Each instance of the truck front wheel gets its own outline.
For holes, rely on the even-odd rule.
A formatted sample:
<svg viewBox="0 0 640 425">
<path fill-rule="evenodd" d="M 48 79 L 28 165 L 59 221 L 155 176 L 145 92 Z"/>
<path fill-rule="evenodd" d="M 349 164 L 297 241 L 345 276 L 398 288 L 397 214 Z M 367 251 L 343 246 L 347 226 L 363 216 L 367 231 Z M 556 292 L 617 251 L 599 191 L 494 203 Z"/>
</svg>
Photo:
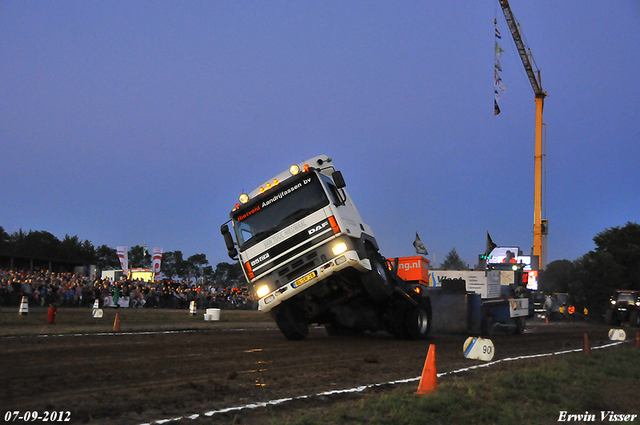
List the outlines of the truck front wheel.
<svg viewBox="0 0 640 425">
<path fill-rule="evenodd" d="M 308 333 L 308 324 L 297 311 L 289 306 L 283 305 L 277 314 L 276 321 L 277 326 L 287 339 L 292 340 L 301 340 L 307 337 Z"/>
<path fill-rule="evenodd" d="M 393 287 L 389 275 L 389 271 L 387 266 L 382 257 L 378 252 L 371 248 L 367 248 L 366 252 L 372 268 L 372 270 L 364 275 L 363 276 L 363 283 L 368 294 L 376 301 L 380 301 L 389 297 L 393 291 Z"/>
</svg>

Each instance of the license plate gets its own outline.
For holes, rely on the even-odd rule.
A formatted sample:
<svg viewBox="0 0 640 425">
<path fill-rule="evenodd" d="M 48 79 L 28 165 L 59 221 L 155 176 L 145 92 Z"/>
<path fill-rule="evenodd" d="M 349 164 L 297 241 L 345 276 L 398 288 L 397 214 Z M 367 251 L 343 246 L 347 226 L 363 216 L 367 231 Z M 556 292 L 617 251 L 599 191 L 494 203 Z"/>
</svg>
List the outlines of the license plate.
<svg viewBox="0 0 640 425">
<path fill-rule="evenodd" d="M 293 287 L 296 288 L 316 277 L 317 275 L 315 271 L 314 271 L 310 273 L 297 280 L 293 283 Z"/>
</svg>

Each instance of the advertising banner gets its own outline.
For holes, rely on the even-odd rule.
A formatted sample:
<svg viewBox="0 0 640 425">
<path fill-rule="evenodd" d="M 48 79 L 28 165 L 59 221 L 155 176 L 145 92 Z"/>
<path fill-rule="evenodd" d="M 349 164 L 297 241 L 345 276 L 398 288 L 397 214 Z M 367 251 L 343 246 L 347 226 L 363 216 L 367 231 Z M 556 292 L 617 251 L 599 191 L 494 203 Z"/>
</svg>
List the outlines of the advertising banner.
<svg viewBox="0 0 640 425">
<path fill-rule="evenodd" d="M 118 256 L 120 260 L 121 265 L 123 272 L 127 277 L 129 272 L 128 263 L 128 256 L 127 247 L 125 246 L 118 246 L 117 249 Z"/>
<path fill-rule="evenodd" d="M 160 273 L 163 248 L 154 247 L 153 249 L 152 264 L 152 270 L 154 274 L 154 278 Z"/>
</svg>

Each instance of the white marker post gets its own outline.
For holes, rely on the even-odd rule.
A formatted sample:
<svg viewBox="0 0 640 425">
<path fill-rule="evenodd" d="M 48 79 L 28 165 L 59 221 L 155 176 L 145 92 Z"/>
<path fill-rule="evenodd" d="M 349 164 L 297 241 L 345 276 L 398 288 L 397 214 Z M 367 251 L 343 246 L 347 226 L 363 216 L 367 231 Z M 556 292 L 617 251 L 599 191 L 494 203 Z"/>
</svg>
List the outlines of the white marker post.
<svg viewBox="0 0 640 425">
<path fill-rule="evenodd" d="M 492 360 L 495 352 L 495 348 L 493 343 L 490 339 L 486 339 L 478 337 L 469 337 L 465 342 L 463 346 L 463 350 L 465 358 L 477 360 L 490 361 Z"/>
<path fill-rule="evenodd" d="M 610 340 L 615 341 L 625 341 L 626 339 L 626 335 L 624 330 L 620 329 L 610 329 L 608 333 L 608 336 Z"/>
</svg>

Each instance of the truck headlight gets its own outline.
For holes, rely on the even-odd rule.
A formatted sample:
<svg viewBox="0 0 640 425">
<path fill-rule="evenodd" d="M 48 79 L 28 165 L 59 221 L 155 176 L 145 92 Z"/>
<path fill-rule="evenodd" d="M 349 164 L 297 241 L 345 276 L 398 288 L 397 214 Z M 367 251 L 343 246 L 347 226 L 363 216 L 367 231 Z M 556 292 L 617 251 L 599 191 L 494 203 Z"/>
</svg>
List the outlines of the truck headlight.
<svg viewBox="0 0 640 425">
<path fill-rule="evenodd" d="M 269 294 L 270 290 L 269 286 L 267 285 L 262 285 L 257 289 L 256 294 L 260 299 L 268 294 Z"/>
<path fill-rule="evenodd" d="M 346 243 L 342 242 L 337 244 L 332 247 L 332 251 L 335 257 L 347 251 L 347 247 Z"/>
</svg>

